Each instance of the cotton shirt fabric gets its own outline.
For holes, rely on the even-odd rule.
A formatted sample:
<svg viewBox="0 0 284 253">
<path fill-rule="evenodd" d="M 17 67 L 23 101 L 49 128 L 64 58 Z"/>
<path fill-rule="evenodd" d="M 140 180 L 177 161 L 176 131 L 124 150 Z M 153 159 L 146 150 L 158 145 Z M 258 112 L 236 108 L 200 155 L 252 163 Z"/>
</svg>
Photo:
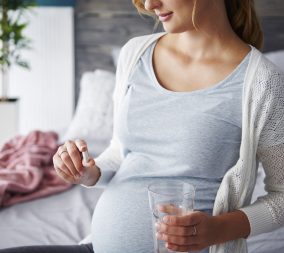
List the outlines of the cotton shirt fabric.
<svg viewBox="0 0 284 253">
<path fill-rule="evenodd" d="M 249 53 L 233 72 L 222 81 L 208 88 L 190 92 L 173 92 L 162 87 L 158 82 L 153 69 L 152 60 L 156 40 L 147 49 L 137 63 L 128 79 L 128 89 L 117 116 L 116 134 L 122 144 L 122 150 L 124 158 L 119 170 L 113 178 L 97 204 L 92 223 L 93 245 L 95 253 L 133 253 L 154 253 L 154 245 L 151 220 L 153 215 L 150 211 L 147 190 L 148 184 L 157 183 L 169 179 L 178 179 L 196 186 L 195 210 L 205 211 L 211 215 L 218 188 L 226 171 L 236 163 L 239 157 L 239 150 L 241 141 L 242 93 L 244 79 L 249 60 Z M 206 253 L 210 251 L 206 249 L 201 253 Z"/>
<path fill-rule="evenodd" d="M 284 128 L 284 74 L 260 52 L 252 46 L 251 54 L 244 82 L 242 96 L 242 134 L 240 150 L 240 156 L 236 164 L 227 171 L 222 180 L 215 199 L 213 210 L 213 215 L 219 215 L 239 209 L 247 215 L 251 230 L 250 236 L 271 231 L 284 225 L 284 214 L 283 210 L 284 202 Z M 114 103 L 114 131 L 110 145 L 100 156 L 95 159 L 97 165 L 101 171 L 101 177 L 94 187 L 105 186 L 122 165 L 124 158 L 122 145 L 115 132 L 118 111 L 123 103 L 128 86 L 127 80 L 133 68 L 150 44 L 167 33 L 163 32 L 134 38 L 127 42 L 121 50 L 116 74 L 116 85 L 113 97 Z M 210 253 L 247 253 L 246 239 L 241 238 L 233 241 L 211 246 Z M 267 194 L 257 199 L 254 203 L 250 203 L 256 180 L 258 162 L 262 163 L 266 177 L 264 181 Z M 80 242 L 86 243 L 91 241 L 91 234 Z"/>
</svg>

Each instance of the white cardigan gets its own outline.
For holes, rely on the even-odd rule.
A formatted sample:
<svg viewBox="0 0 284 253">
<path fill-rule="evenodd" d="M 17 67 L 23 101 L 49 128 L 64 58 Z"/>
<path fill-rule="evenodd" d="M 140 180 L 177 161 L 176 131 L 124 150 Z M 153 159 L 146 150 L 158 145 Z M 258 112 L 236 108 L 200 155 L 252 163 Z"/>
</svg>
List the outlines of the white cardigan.
<svg viewBox="0 0 284 253">
<path fill-rule="evenodd" d="M 256 49 L 252 46 L 252 52 L 243 87 L 242 122 L 242 138 L 240 150 L 240 157 L 237 163 L 225 174 L 215 199 L 213 214 L 216 215 L 232 211 L 236 209 L 240 209 L 245 212 L 249 220 L 251 229 L 251 235 L 255 235 L 276 229 L 284 224 L 284 75 Z M 118 63 L 116 78 L 116 85 L 113 97 L 114 101 L 114 129 L 115 126 L 117 111 L 127 89 L 127 79 L 133 67 L 147 47 L 165 33 L 158 33 L 134 38 L 124 45 L 121 51 Z M 97 184 L 103 183 L 108 180 L 109 176 L 118 170 L 124 157 L 121 151 L 121 144 L 114 133 L 110 146 L 95 160 L 97 165 L 101 169 L 102 175 Z M 243 253 L 247 252 L 246 242 L 245 238 L 210 247 L 210 253 Z M 267 195 L 260 198 L 254 203 L 250 204 L 252 194 L 255 184 L 259 160 L 262 162 L 266 175 L 265 184 Z"/>
</svg>

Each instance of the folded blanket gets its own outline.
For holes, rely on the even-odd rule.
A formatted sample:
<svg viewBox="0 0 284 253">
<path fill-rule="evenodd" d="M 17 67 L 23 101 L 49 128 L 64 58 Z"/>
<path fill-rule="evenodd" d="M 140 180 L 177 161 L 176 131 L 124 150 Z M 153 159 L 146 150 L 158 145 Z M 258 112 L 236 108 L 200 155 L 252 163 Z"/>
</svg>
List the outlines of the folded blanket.
<svg viewBox="0 0 284 253">
<path fill-rule="evenodd" d="M 3 145 L 0 151 L 0 206 L 9 206 L 13 204 L 38 198 L 60 192 L 69 189 L 71 186 L 58 177 L 53 166 L 52 158 L 58 147 L 58 135 L 54 132 L 31 131 L 27 136 L 16 136 Z"/>
</svg>

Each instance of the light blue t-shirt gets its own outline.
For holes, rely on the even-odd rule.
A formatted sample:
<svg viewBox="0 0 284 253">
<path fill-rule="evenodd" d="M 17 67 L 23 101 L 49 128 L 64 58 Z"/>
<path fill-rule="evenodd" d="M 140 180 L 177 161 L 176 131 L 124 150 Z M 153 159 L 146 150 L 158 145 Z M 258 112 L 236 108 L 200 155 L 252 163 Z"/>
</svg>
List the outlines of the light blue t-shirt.
<svg viewBox="0 0 284 253">
<path fill-rule="evenodd" d="M 109 184 L 98 202 L 93 216 L 92 227 L 93 246 L 95 253 L 154 253 L 154 247 L 151 220 L 151 215 L 146 187 L 151 183 L 167 179 L 179 179 L 192 184 L 196 187 L 195 209 L 211 213 L 217 191 L 224 175 L 238 160 L 241 140 L 242 100 L 242 90 L 250 53 L 231 74 L 222 81 L 209 88 L 188 92 L 173 92 L 162 87 L 157 80 L 153 69 L 152 60 L 153 51 L 156 41 L 143 53 L 128 80 L 129 87 L 119 112 L 115 131 L 122 144 L 125 157 L 120 168 Z M 202 253 L 209 252 L 205 249 Z"/>
</svg>

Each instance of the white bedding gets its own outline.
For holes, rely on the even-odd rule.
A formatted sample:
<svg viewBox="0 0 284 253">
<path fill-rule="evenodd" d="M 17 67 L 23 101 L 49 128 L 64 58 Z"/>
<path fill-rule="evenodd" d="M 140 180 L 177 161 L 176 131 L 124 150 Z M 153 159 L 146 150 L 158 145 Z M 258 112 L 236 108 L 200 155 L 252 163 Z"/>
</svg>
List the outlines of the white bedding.
<svg viewBox="0 0 284 253">
<path fill-rule="evenodd" d="M 277 230 L 270 233 L 267 233 L 263 234 L 253 237 L 248 240 L 248 252 L 251 253 L 283 253 L 284 251 L 284 228 L 281 228 Z"/>
<path fill-rule="evenodd" d="M 284 251 L 284 227 L 272 232 L 258 235 L 258 236 L 251 237 L 247 240 L 248 244 L 248 249 L 249 253 L 283 253 Z M 255 189 L 252 198 L 252 202 L 254 202 L 258 196 L 261 196 L 267 194 L 265 193 L 263 179 L 264 181 L 264 172 L 261 165 L 260 166 Z"/>
<path fill-rule="evenodd" d="M 15 246 L 38 245 L 61 244 L 76 244 L 90 232 L 91 218 L 95 204 L 102 190 L 93 188 L 89 189 L 79 186 L 76 186 L 64 192 L 44 198 L 19 204 L 6 208 L 0 210 L 0 249 L 3 248 Z"/>
<path fill-rule="evenodd" d="M 93 210 L 102 190 L 94 188 L 90 189 L 79 186 L 75 186 L 71 189 L 62 193 L 44 198 L 28 202 L 15 205 L 8 208 L 0 209 L 0 249 L 13 246 L 36 245 L 63 244 L 76 244 L 90 232 L 91 218 Z M 284 253 L 284 227 L 276 231 L 253 237 L 248 239 L 248 247 L 250 253 Z M 253 197 L 254 201 L 256 197 L 265 194 L 264 189 L 263 180 L 264 174 L 262 171 L 258 177 L 257 182 Z M 284 66 L 280 64 L 279 58 L 283 62 L 283 51 L 272 54 L 266 55 L 284 71 Z"/>
<path fill-rule="evenodd" d="M 29 245 L 70 244 L 76 244 L 90 232 L 91 218 L 93 210 L 102 190 L 94 188 L 90 189 L 79 186 L 75 186 L 67 191 L 59 194 L 28 202 L 19 204 L 0 210 L 0 249 L 8 247 Z M 248 241 L 249 253 L 280 253 L 284 252 L 284 227 L 276 231 L 250 238 Z M 263 173 L 261 173 L 258 178 L 257 186 L 254 193 L 253 199 L 264 193 L 263 186 Z"/>
</svg>

